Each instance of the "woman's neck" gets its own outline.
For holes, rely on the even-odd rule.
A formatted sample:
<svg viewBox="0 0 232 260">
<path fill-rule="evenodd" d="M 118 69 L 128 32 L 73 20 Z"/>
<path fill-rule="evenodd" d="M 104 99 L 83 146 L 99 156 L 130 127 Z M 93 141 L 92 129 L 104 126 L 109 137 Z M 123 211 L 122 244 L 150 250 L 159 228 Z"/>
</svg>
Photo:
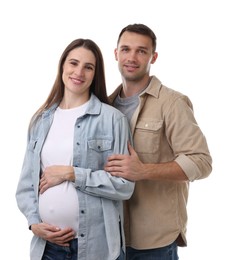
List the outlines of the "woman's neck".
<svg viewBox="0 0 232 260">
<path fill-rule="evenodd" d="M 88 101 L 90 97 L 88 96 L 83 96 L 79 97 L 76 96 L 72 98 L 69 97 L 68 99 L 65 95 L 58 106 L 62 109 L 71 109 L 82 105 Z"/>
</svg>

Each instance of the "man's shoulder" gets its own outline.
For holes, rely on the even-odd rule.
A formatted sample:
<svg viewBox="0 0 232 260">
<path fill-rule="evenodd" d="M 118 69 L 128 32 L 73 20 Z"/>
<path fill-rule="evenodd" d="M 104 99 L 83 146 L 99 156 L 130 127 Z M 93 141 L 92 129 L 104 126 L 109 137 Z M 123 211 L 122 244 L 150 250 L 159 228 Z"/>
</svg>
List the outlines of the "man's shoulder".
<svg viewBox="0 0 232 260">
<path fill-rule="evenodd" d="M 112 105 L 116 97 L 117 97 L 121 90 L 122 86 L 121 84 L 108 96 L 109 102 L 111 105 Z"/>
<path fill-rule="evenodd" d="M 156 96 L 166 96 L 170 98 L 172 97 L 174 98 L 185 97 L 186 95 L 177 90 L 173 88 L 169 87 L 161 82 L 156 76 L 152 76 L 152 79 L 150 83 L 150 94 L 151 92 Z"/>
</svg>

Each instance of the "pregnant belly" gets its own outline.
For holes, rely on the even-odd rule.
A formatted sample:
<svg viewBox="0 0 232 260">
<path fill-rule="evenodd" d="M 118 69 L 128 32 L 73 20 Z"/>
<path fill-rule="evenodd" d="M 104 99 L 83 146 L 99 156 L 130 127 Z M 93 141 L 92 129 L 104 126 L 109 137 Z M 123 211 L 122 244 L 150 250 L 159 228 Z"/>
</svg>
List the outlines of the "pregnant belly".
<svg viewBox="0 0 232 260">
<path fill-rule="evenodd" d="M 78 232 L 79 206 L 78 198 L 77 193 L 75 188 L 71 182 L 64 182 L 51 188 L 50 188 L 40 195 L 39 200 L 39 208 L 40 216 L 43 222 L 63 228 L 70 227 L 76 231 L 76 233 Z"/>
</svg>

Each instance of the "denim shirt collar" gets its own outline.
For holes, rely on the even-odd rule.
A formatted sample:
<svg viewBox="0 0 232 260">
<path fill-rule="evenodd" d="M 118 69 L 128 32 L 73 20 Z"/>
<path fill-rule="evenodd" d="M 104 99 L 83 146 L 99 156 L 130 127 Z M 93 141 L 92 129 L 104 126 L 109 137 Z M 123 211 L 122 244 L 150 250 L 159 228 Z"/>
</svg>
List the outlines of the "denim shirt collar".
<svg viewBox="0 0 232 260">
<path fill-rule="evenodd" d="M 100 100 L 95 96 L 92 92 L 89 100 L 89 104 L 87 108 L 86 113 L 87 114 L 97 115 L 100 114 L 102 102 L 101 104 Z M 55 103 L 48 109 L 43 112 L 42 117 L 44 119 L 45 119 L 55 112 L 56 109 L 59 105 L 59 103 Z"/>
</svg>

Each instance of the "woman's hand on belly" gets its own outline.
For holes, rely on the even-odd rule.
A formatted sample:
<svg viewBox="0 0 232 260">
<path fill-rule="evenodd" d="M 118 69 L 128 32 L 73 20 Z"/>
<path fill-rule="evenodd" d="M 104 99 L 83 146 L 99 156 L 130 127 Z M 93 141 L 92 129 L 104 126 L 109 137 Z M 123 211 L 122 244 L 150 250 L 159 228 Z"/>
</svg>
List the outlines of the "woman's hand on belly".
<svg viewBox="0 0 232 260">
<path fill-rule="evenodd" d="M 39 237 L 43 238 L 43 239 L 61 246 L 69 246 L 68 240 L 69 241 L 73 239 L 74 239 L 76 234 L 75 233 L 71 228 L 67 228 L 61 229 L 58 227 L 44 223 L 38 223 L 40 224 L 35 224 L 31 225 L 31 229 L 34 234 Z"/>
<path fill-rule="evenodd" d="M 41 194 L 47 190 L 49 188 L 57 185 L 65 181 L 74 181 L 75 179 L 74 170 L 72 166 L 54 165 L 52 166 L 46 167 L 43 172 L 40 181 L 40 187 L 39 185 L 40 194 Z"/>
</svg>

